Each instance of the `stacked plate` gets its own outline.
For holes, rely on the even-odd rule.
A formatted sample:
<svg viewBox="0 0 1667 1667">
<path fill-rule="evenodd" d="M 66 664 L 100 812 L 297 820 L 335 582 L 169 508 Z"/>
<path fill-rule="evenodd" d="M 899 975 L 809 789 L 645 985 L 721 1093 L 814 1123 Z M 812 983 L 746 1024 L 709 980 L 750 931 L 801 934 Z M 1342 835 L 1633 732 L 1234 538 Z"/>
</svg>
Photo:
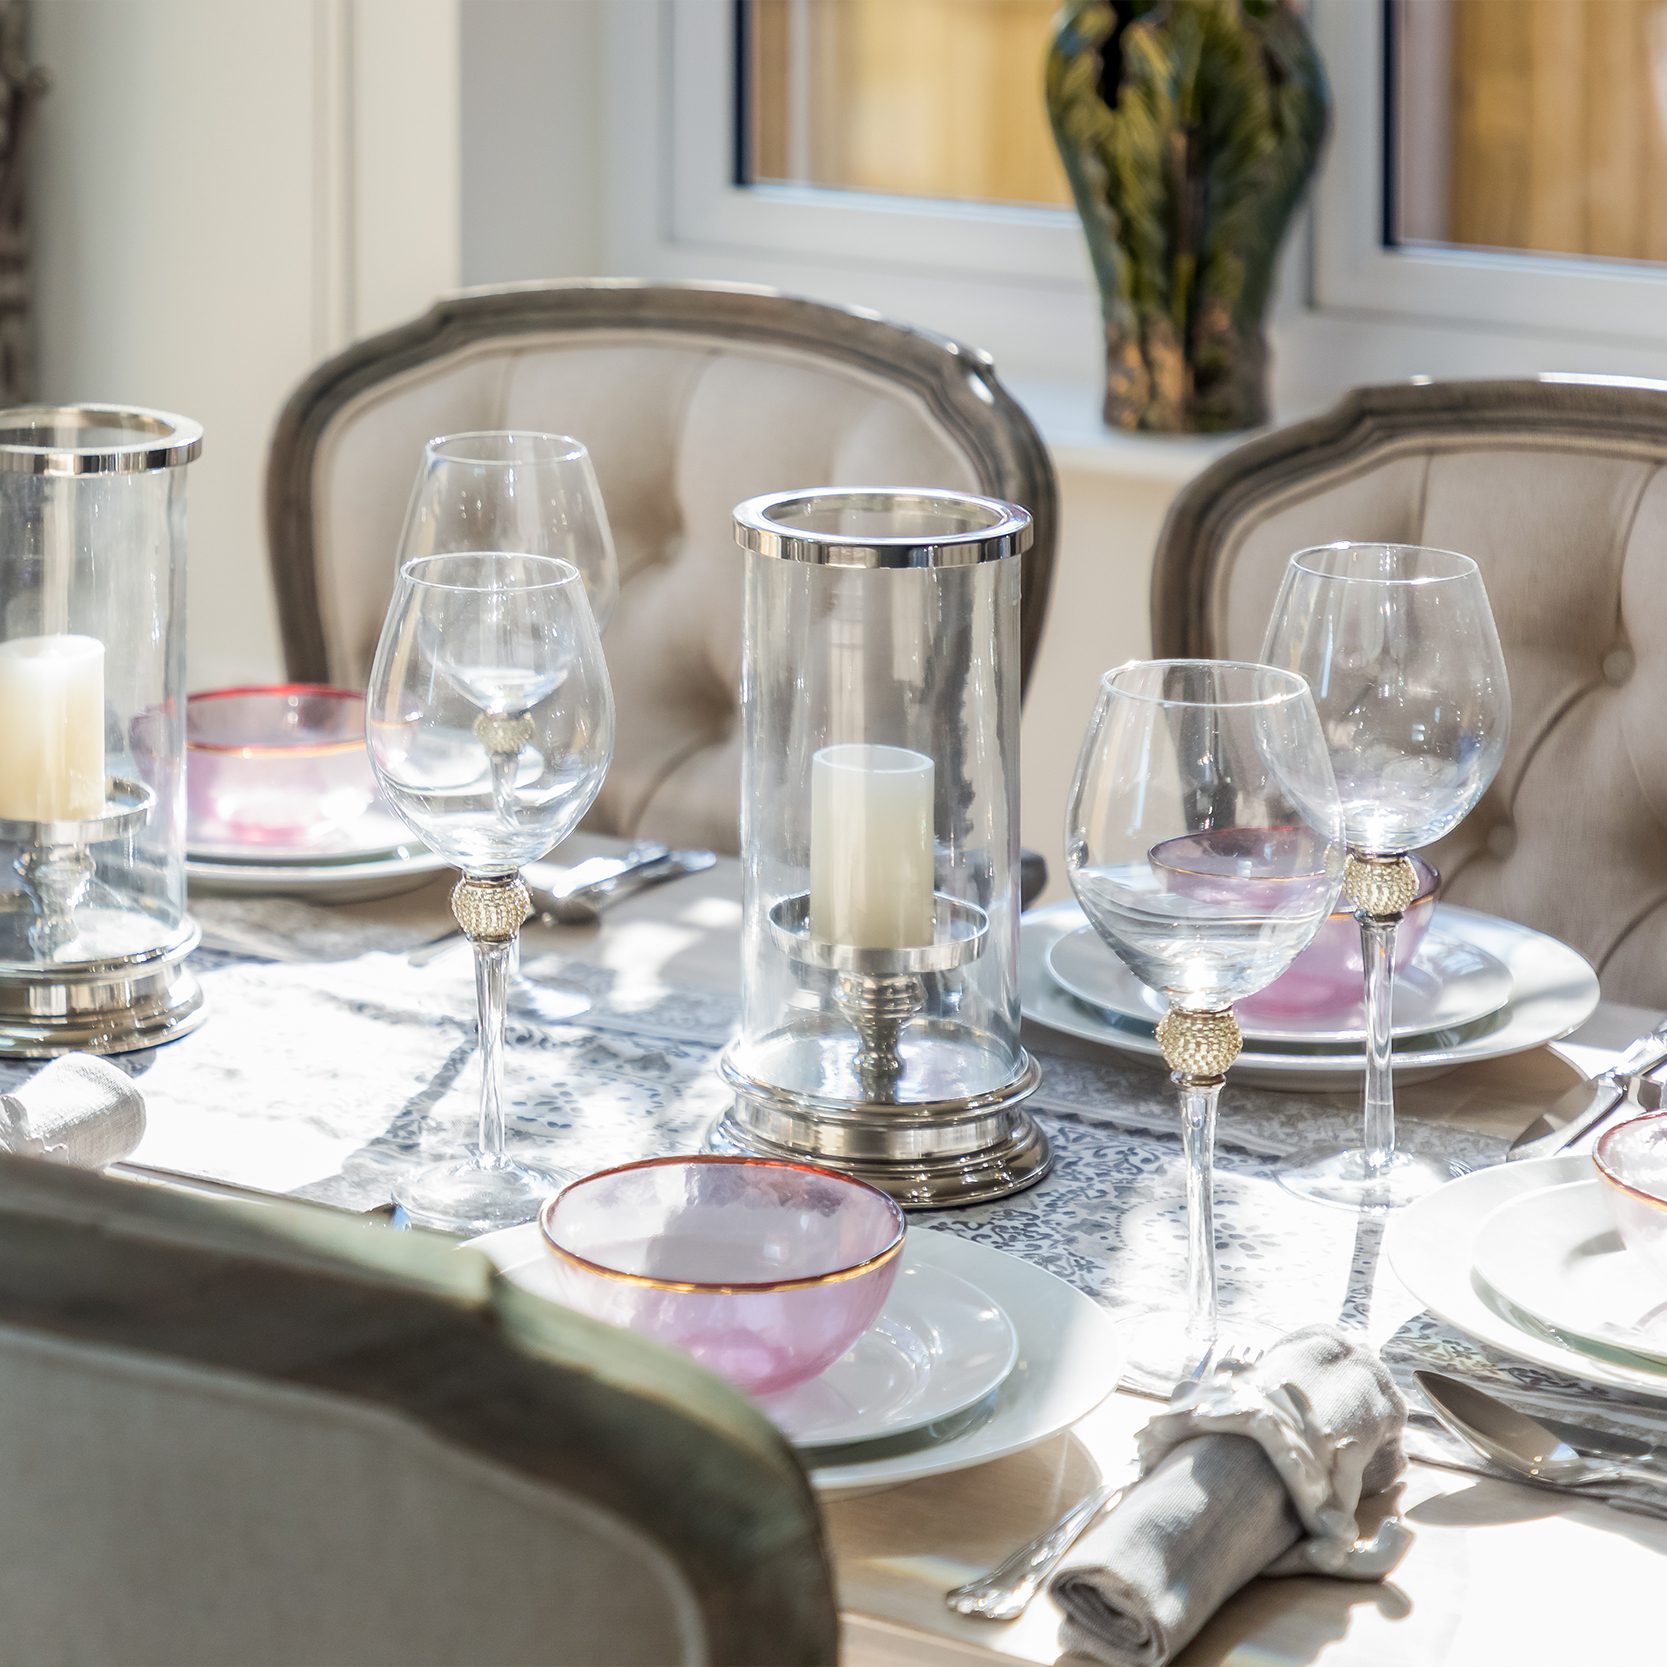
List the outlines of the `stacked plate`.
<svg viewBox="0 0 1667 1667">
<path fill-rule="evenodd" d="M 1432 1313 L 1485 1344 L 1553 1371 L 1611 1388 L 1667 1397 L 1667 1283 L 1644 1259 L 1623 1245 L 1604 1202 L 1603 1187 L 1589 1156 L 1577 1155 L 1500 1165 L 1464 1176 L 1405 1209 L 1392 1223 L 1385 1246 L 1396 1275 Z"/>
<path fill-rule="evenodd" d="M 449 864 L 415 840 L 388 813 L 375 806 L 353 826 L 331 830 L 330 838 L 309 846 L 291 849 L 272 845 L 188 840 L 186 867 L 188 883 L 193 890 L 228 895 L 290 896 L 329 902 L 363 901 L 407 891 Z"/>
<path fill-rule="evenodd" d="M 897 1280 L 878 1320 L 850 1351 L 817 1378 L 759 1403 L 801 1454 L 818 1489 L 825 1493 L 866 1491 L 981 1464 L 1039 1443 L 1086 1416 L 1116 1385 L 1122 1364 L 1116 1327 L 1099 1305 L 1057 1278 L 1018 1258 L 942 1231 L 910 1228 Z M 513 1282 L 559 1301 L 552 1258 L 536 1223 L 472 1240 Z"/>
<path fill-rule="evenodd" d="M 239 688 L 195 693 L 187 702 L 187 879 L 194 891 L 305 897 L 340 902 L 370 899 L 406 890 L 448 865 L 416 841 L 380 800 L 365 746 L 364 696 L 356 692 L 308 684 L 269 688 Z"/>
<path fill-rule="evenodd" d="M 1573 949 L 1526 927 L 1450 904 L 1439 904 L 1411 961 L 1396 975 L 1394 1048 L 1398 1081 L 1418 1080 L 1467 1063 L 1520 1052 L 1566 1035 L 1589 1017 L 1599 1001 L 1598 977 Z M 1162 1011 L 1160 1000 L 1139 983 L 1095 933 L 1074 903 L 1060 903 L 1028 913 L 1021 926 L 1021 994 L 1025 1017 L 1061 1032 L 1148 1057 L 1161 1056 L 1153 1031 Z M 1359 1000 L 1317 1009 L 1258 1002 L 1239 1012 L 1246 1045 L 1233 1069 L 1236 1079 L 1255 1078 L 1269 1086 L 1317 1090 L 1350 1085 L 1364 1069 L 1364 1015 Z"/>
</svg>

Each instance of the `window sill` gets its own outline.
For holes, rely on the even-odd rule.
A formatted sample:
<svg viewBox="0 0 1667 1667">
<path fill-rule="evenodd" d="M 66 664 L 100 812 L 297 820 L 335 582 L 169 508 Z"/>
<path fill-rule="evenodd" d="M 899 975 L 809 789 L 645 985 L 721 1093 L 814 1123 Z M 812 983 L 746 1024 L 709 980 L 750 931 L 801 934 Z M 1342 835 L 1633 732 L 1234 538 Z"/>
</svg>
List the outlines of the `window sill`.
<svg viewBox="0 0 1667 1667">
<path fill-rule="evenodd" d="M 1100 418 L 1101 388 L 1084 382 L 1068 382 L 1019 377 L 1003 380 L 1037 426 L 1060 472 L 1089 472 L 1112 478 L 1180 487 L 1221 456 L 1234 449 L 1256 431 L 1219 435 L 1169 435 L 1134 433 L 1107 428 Z"/>
</svg>

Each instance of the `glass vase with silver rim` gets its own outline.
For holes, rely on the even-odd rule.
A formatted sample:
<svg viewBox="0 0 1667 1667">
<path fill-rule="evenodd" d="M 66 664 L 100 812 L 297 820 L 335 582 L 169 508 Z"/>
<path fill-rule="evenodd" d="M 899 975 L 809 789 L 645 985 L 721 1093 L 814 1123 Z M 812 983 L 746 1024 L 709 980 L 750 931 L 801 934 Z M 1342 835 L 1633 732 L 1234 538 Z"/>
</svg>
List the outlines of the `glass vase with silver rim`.
<svg viewBox="0 0 1667 1667">
<path fill-rule="evenodd" d="M 74 1049 L 117 1053 L 169 1040 L 201 1022 L 202 992 L 183 962 L 198 937 L 186 914 L 183 851 L 184 735 L 185 467 L 201 450 L 201 427 L 188 419 L 133 407 L 21 407 L 0 411 L 0 852 L 0 1053 L 35 1057 Z"/>
<path fill-rule="evenodd" d="M 736 538 L 747 553 L 742 692 L 743 1019 L 719 1069 L 737 1097 L 713 1134 L 717 1147 L 804 1158 L 866 1178 L 912 1206 L 957 1205 L 1000 1196 L 1039 1181 L 1051 1162 L 1047 1141 L 1022 1105 L 1038 1084 L 1038 1068 L 1020 1044 L 1017 964 L 1018 868 L 1019 595 L 1021 558 L 1032 538 L 1029 513 L 1013 504 L 949 491 L 815 488 L 756 497 L 735 509 Z"/>
</svg>

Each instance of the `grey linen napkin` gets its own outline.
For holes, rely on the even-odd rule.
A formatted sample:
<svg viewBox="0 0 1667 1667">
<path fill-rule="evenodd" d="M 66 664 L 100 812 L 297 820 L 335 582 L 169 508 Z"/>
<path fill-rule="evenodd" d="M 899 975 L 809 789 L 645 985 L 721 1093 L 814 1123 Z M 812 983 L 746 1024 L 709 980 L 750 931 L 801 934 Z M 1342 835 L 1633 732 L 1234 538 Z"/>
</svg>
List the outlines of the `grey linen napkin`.
<svg viewBox="0 0 1667 1667">
<path fill-rule="evenodd" d="M 127 1157 L 137 1147 L 145 1129 L 144 1101 L 130 1077 L 107 1061 L 94 1055 L 71 1053 L 55 1059 L 9 1094 L 0 1095 L 0 1151 L 43 1158 L 93 1170 Z"/>
<path fill-rule="evenodd" d="M 1251 1579 L 1261 1574 L 1323 1573 L 1361 1579 L 1380 1579 L 1400 1559 L 1409 1535 L 1396 1519 L 1385 1521 L 1372 1541 L 1359 1541 L 1355 1514 L 1359 1501 L 1391 1486 L 1403 1471 L 1404 1402 L 1376 1353 L 1331 1327 L 1313 1326 L 1282 1339 L 1253 1367 L 1224 1366 L 1200 1383 L 1183 1385 L 1138 1438 L 1142 1474 L 1084 1545 L 1091 1559 L 1061 1571 L 1051 1587 L 1066 1614 L 1063 1643 L 1115 1667 L 1160 1667 L 1186 1646 L 1222 1604 Z"/>
</svg>

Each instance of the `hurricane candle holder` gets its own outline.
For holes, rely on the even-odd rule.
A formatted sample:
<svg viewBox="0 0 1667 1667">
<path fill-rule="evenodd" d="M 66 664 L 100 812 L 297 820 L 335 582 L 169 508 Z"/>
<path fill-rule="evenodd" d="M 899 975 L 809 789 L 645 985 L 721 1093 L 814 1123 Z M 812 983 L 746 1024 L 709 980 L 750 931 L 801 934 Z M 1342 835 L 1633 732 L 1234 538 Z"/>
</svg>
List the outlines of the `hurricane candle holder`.
<svg viewBox="0 0 1667 1667">
<path fill-rule="evenodd" d="M 998 1197 L 1038 1181 L 1051 1163 L 1047 1141 L 1023 1106 L 1040 1073 L 1019 1042 L 1017 959 L 1020 558 L 1031 542 L 1030 515 L 1020 507 L 970 495 L 924 490 L 814 489 L 754 498 L 735 509 L 736 539 L 748 553 L 742 698 L 743 1022 L 719 1069 L 736 1099 L 713 1133 L 717 1147 L 814 1161 L 870 1180 L 910 1206 L 942 1206 Z"/>
<path fill-rule="evenodd" d="M 201 428 L 190 420 L 131 407 L 14 407 L 0 416 L 0 875 L 0 1054 L 36 1057 L 74 1049 L 114 1053 L 154 1045 L 190 1030 L 202 1017 L 202 992 L 184 963 L 198 936 L 186 914 L 183 843 L 185 466 L 201 452 Z"/>
</svg>

